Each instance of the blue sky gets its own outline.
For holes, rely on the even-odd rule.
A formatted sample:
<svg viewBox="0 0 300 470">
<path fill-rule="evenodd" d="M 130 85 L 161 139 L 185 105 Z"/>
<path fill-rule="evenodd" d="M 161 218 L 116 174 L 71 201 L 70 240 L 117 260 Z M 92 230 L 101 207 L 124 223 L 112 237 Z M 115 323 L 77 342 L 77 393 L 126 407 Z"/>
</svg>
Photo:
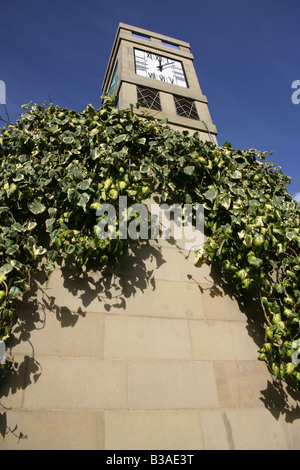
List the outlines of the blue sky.
<svg viewBox="0 0 300 470">
<path fill-rule="evenodd" d="M 21 105 L 30 101 L 42 104 L 51 98 L 55 104 L 80 111 L 90 103 L 95 107 L 100 107 L 101 85 L 119 21 L 189 42 L 195 59 L 194 64 L 202 91 L 207 97 L 212 118 L 218 129 L 218 141 L 220 145 L 229 140 L 235 148 L 244 149 L 251 148 L 276 152 L 267 158 L 281 167 L 284 173 L 292 178 L 292 182 L 288 187 L 289 192 L 300 201 L 300 106 L 292 103 L 292 83 L 300 78 L 300 0 L 151 0 L 147 1 L 127 0 L 104 1 L 100 0 L 52 0 L 48 2 L 40 0 L 0 0 L 0 79 L 6 83 L 6 104 L 11 122 L 15 122 L 22 111 Z M 4 117 L 6 112 L 0 104 L 0 114 Z"/>
</svg>

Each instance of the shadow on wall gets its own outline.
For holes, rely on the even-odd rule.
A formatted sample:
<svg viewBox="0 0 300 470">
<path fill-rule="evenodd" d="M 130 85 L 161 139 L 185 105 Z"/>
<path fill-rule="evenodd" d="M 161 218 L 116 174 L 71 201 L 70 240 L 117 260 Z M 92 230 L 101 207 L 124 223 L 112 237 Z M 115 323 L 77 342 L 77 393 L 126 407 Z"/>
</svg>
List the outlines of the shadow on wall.
<svg viewBox="0 0 300 470">
<path fill-rule="evenodd" d="M 270 379 L 267 383 L 266 389 L 260 391 L 261 395 L 260 399 L 276 420 L 278 420 L 281 414 L 285 415 L 285 419 L 288 424 L 300 418 L 300 393 L 299 389 L 292 379 L 288 380 L 284 382 L 274 377 L 270 373 Z M 249 335 L 260 349 L 263 344 L 265 331 L 264 328 L 264 314 L 259 300 L 254 298 L 250 293 L 246 293 L 242 298 L 235 295 L 233 286 L 228 282 L 225 281 L 221 275 L 221 271 L 215 264 L 211 270 L 211 276 L 214 280 L 215 284 L 211 290 L 211 296 L 222 295 L 222 291 L 231 297 L 236 299 L 239 305 L 240 311 L 246 315 L 247 319 L 247 328 Z"/>
<path fill-rule="evenodd" d="M 79 275 L 74 260 L 67 258 L 65 267 L 60 267 L 61 278 L 64 287 L 68 293 L 80 300 L 80 306 L 76 309 L 71 309 L 67 306 L 59 305 L 55 295 L 50 295 L 47 291 L 47 279 L 42 271 L 38 271 L 32 283 L 31 291 L 20 301 L 18 311 L 18 322 L 7 345 L 11 352 L 18 344 L 26 342 L 30 345 L 31 353 L 22 358 L 20 363 L 16 362 L 0 385 L 0 433 L 4 438 L 7 433 L 11 432 L 19 439 L 27 438 L 16 428 L 8 428 L 7 423 L 6 409 L 1 403 L 1 399 L 24 389 L 37 381 L 42 373 L 42 368 L 35 356 L 34 346 L 31 342 L 31 335 L 32 331 L 44 328 L 46 319 L 46 310 L 54 313 L 62 328 L 74 328 L 80 316 L 84 317 L 88 308 L 94 303 L 98 306 L 96 311 L 107 312 L 126 309 L 126 300 L 138 292 L 144 292 L 148 287 L 155 291 L 155 272 L 166 262 L 160 249 L 156 246 L 145 243 L 144 247 L 132 249 L 132 253 L 125 255 L 116 267 L 106 268 L 100 272 L 95 265 Z M 276 379 L 272 380 L 270 376 L 266 389 L 261 391 L 261 401 L 277 420 L 282 413 L 288 423 L 300 418 L 300 406 L 289 406 L 289 395 L 294 400 L 300 402 L 300 394 L 293 384 L 282 383 Z M 242 298 L 236 298 L 240 308 L 247 318 L 247 328 L 250 336 L 257 345 L 259 350 L 263 343 L 264 331 L 264 317 L 259 302 L 249 295 Z M 210 276 L 214 281 L 209 288 L 211 297 L 219 297 L 225 294 L 234 297 L 233 290 L 229 283 L 222 279 L 219 268 L 214 265 L 211 269 Z M 201 293 L 204 287 L 191 274 L 187 274 L 187 281 L 196 282 Z M 1 405 L 4 410 L 1 414 Z"/>
<path fill-rule="evenodd" d="M 47 289 L 47 278 L 42 270 L 38 270 L 31 284 L 31 289 L 17 305 L 18 321 L 13 330 L 13 334 L 6 344 L 9 355 L 13 355 L 14 348 L 20 344 L 25 343 L 30 344 L 31 354 L 25 356 L 19 364 L 17 359 L 0 384 L 0 407 L 2 398 L 14 393 L 36 382 L 42 373 L 42 367 L 35 357 L 34 347 L 31 341 L 31 332 L 44 328 L 46 320 L 46 311 L 54 313 L 62 328 L 75 327 L 80 316 L 85 317 L 86 313 L 85 309 L 91 306 L 94 302 L 97 307 L 95 311 L 106 312 L 126 309 L 126 299 L 139 291 L 143 292 L 149 285 L 155 291 L 155 284 L 154 269 L 148 269 L 146 261 L 151 258 L 157 270 L 165 262 L 159 249 L 152 246 L 145 250 L 137 248 L 130 254 L 123 256 L 122 262 L 115 267 L 105 268 L 100 272 L 97 268 L 92 266 L 88 271 L 78 273 L 74 259 L 68 258 L 64 267 L 58 266 L 57 270 L 62 276 L 63 288 L 74 297 L 78 299 L 81 306 L 75 311 L 66 306 L 58 305 L 56 295 L 49 295 Z M 139 254 L 135 256 L 137 249 Z"/>
<path fill-rule="evenodd" d="M 81 306 L 75 311 L 66 306 L 58 305 L 55 295 L 49 296 L 47 292 L 47 279 L 45 273 L 39 269 L 32 280 L 30 290 L 17 305 L 18 320 L 13 330 L 13 334 L 6 344 L 8 353 L 12 356 L 15 347 L 23 343 L 30 345 L 31 354 L 25 355 L 19 363 L 16 358 L 12 367 L 0 383 L 0 434 L 4 439 L 7 434 L 12 433 L 18 441 L 28 437 L 18 430 L 18 426 L 10 427 L 7 423 L 7 412 L 12 408 L 4 406 L 2 402 L 3 398 L 14 395 L 17 391 L 22 390 L 37 382 L 42 373 L 42 367 L 35 357 L 34 347 L 31 341 L 31 335 L 33 331 L 40 330 L 45 327 L 46 317 L 46 311 L 54 313 L 62 328 L 75 328 L 78 318 L 86 316 L 85 308 L 89 307 L 93 302 L 97 302 L 97 311 L 108 312 L 112 309 L 126 310 L 126 299 L 139 291 L 143 292 L 149 285 L 155 291 L 154 270 L 159 268 L 165 261 L 159 249 L 155 247 L 148 247 L 145 251 L 137 248 L 131 254 L 125 255 L 118 266 L 106 268 L 99 272 L 98 266 L 92 266 L 89 270 L 78 274 L 75 261 L 71 256 L 67 259 L 64 267 L 58 265 L 58 270 L 62 275 L 63 288 L 72 295 L 80 299 Z M 150 258 L 156 269 L 147 269 L 147 262 Z"/>
</svg>

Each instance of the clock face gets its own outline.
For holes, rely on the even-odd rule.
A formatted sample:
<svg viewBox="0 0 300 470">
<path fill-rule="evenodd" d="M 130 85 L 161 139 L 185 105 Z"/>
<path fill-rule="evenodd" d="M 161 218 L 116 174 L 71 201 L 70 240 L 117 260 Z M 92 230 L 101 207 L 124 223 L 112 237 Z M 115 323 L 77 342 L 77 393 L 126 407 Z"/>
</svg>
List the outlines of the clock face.
<svg viewBox="0 0 300 470">
<path fill-rule="evenodd" d="M 135 49 L 135 65 L 137 74 L 143 76 L 157 80 L 167 83 L 187 88 L 187 83 L 182 63 L 173 59 L 168 58 L 154 53 Z"/>
</svg>

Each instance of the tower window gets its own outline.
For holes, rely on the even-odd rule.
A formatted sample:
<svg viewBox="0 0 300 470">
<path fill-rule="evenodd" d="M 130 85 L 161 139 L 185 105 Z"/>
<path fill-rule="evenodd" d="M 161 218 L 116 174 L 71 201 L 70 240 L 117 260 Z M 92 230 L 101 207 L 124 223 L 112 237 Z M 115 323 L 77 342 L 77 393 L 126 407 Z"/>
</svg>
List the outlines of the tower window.
<svg viewBox="0 0 300 470">
<path fill-rule="evenodd" d="M 150 41 L 150 37 L 143 34 L 139 34 L 139 33 L 132 32 L 132 36 L 137 38 L 146 40 Z"/>
<path fill-rule="evenodd" d="M 145 87 L 137 86 L 137 94 L 138 102 L 141 106 L 159 111 L 161 111 L 161 106 L 159 92 L 156 90 L 149 88 Z"/>
<path fill-rule="evenodd" d="M 176 109 L 178 115 L 181 116 L 193 119 L 199 120 L 199 118 L 196 107 L 194 101 L 188 98 L 178 97 L 180 96 L 174 96 L 174 98 Z"/>
<path fill-rule="evenodd" d="M 161 44 L 165 46 L 170 47 L 177 49 L 179 49 L 179 46 L 175 44 L 165 41 L 164 42 L 162 39 Z"/>
</svg>

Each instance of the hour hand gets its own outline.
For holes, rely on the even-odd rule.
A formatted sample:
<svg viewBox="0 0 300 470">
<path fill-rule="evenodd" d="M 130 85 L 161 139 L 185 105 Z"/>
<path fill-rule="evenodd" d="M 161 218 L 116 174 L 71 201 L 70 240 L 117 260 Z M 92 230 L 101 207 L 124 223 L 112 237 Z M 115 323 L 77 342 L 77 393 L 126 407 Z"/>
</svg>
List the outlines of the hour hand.
<svg viewBox="0 0 300 470">
<path fill-rule="evenodd" d="M 163 66 L 162 63 L 162 59 L 161 58 L 157 59 L 159 60 L 159 65 L 157 66 L 158 70 L 162 71 Z"/>
</svg>

